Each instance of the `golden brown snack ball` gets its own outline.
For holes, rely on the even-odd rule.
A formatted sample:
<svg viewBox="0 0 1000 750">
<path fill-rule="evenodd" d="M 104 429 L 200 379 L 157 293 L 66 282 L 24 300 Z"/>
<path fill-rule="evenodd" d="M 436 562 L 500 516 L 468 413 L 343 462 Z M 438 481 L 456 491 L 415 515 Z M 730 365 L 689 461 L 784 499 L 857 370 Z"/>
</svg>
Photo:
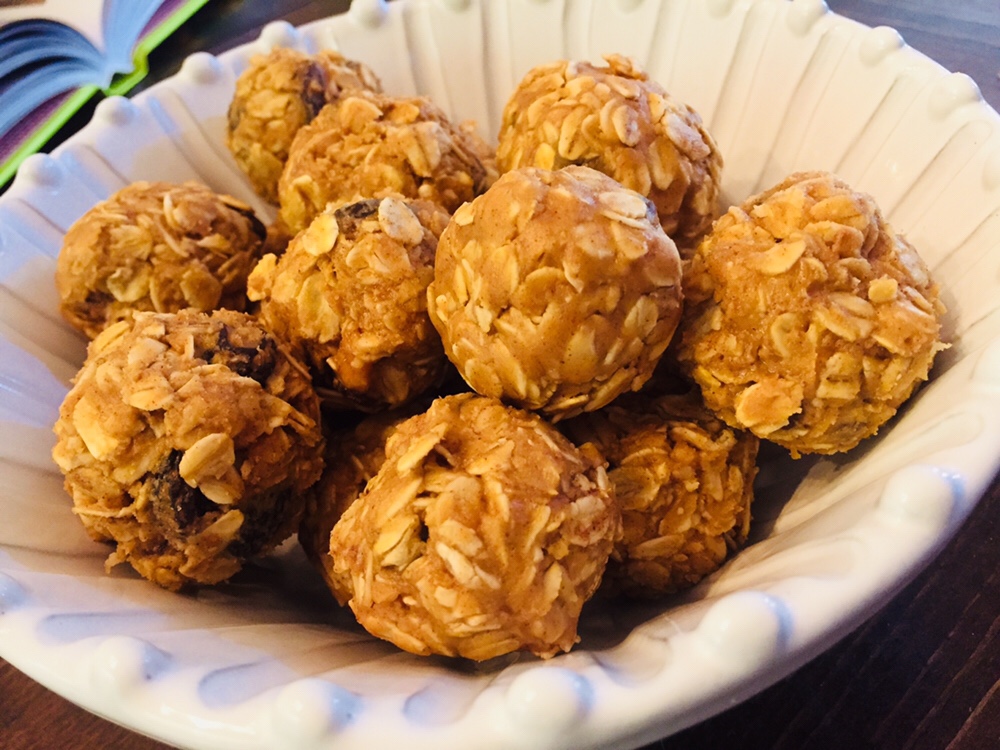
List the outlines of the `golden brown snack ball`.
<svg viewBox="0 0 1000 750">
<path fill-rule="evenodd" d="M 277 340 L 249 315 L 231 311 L 184 311 L 174 314 L 137 313 L 134 320 L 116 323 L 91 342 L 86 360 L 60 409 L 53 457 L 65 476 L 65 487 L 73 499 L 74 510 L 92 538 L 114 545 L 107 567 L 126 562 L 146 578 L 170 590 L 190 584 L 213 584 L 230 578 L 250 558 L 270 550 L 296 531 L 306 492 L 318 479 L 322 469 L 323 442 L 319 424 L 319 403 L 302 365 L 289 357 Z"/>
<path fill-rule="evenodd" d="M 563 430 L 576 442 L 592 441 L 609 461 L 608 474 L 622 512 L 623 536 L 616 544 L 605 575 L 603 590 L 635 597 L 650 598 L 688 589 L 719 568 L 731 553 L 744 546 L 749 530 L 759 440 L 748 432 L 734 431 L 707 411 L 697 398 L 686 395 L 647 398 L 640 395 L 564 423 Z"/>
<path fill-rule="evenodd" d="M 339 431 L 327 437 L 325 456 L 325 468 L 319 481 L 307 499 L 305 510 L 298 531 L 298 539 L 309 561 L 322 576 L 331 589 L 335 588 L 334 559 L 330 554 L 330 538 L 333 527 L 347 509 L 360 495 L 385 462 L 387 440 L 404 420 L 414 415 L 414 411 L 406 409 L 368 416 L 353 428 Z"/>
<path fill-rule="evenodd" d="M 487 145 L 469 128 L 454 125 L 440 109 L 424 98 L 392 98 L 368 92 L 352 91 L 326 107 L 296 135 L 279 186 L 279 222 L 289 235 L 300 231 L 330 203 L 336 205 L 361 199 L 394 195 L 437 202 L 450 213 L 485 190 L 495 177 Z"/>
<path fill-rule="evenodd" d="M 559 419 L 603 406 L 625 391 L 639 389 L 651 375 L 679 320 L 681 307 L 681 267 L 676 247 L 657 222 L 655 210 L 648 200 L 593 169 L 573 166 L 554 171 L 526 167 L 504 174 L 486 194 L 457 211 L 439 243 L 433 283 L 428 294 L 430 317 L 441 335 L 448 356 L 474 390 Z"/>
<path fill-rule="evenodd" d="M 927 376 L 936 353 L 945 347 L 940 340 L 940 319 L 944 311 L 936 286 L 916 250 L 887 223 L 872 197 L 825 173 L 798 173 L 722 216 L 697 250 L 685 275 L 686 313 L 679 358 L 701 388 L 706 404 L 727 423 L 784 446 L 795 456 L 807 453 L 829 454 L 849 450 L 879 429 Z"/>
<path fill-rule="evenodd" d="M 536 67 L 525 76 L 507 102 L 500 127 L 497 160 L 501 173 L 528 165 L 554 170 L 574 163 L 595 168 L 652 200 L 664 229 L 682 249 L 694 245 L 716 216 L 723 158 L 697 112 L 672 97 L 631 59 L 618 55 L 607 55 L 603 66 L 577 61 L 560 61 Z"/>
<path fill-rule="evenodd" d="M 483 660 L 521 649 L 548 658 L 575 645 L 580 610 L 598 586 L 620 526 L 619 513 L 599 455 L 589 446 L 579 450 L 540 417 L 472 393 L 437 399 L 426 412 L 399 425 L 387 442 L 384 465 L 334 527 L 329 551 L 334 560 L 335 595 L 350 606 L 362 626 L 375 635 L 415 654 L 437 654 Z"/>
<path fill-rule="evenodd" d="M 63 316 L 74 327 L 93 339 L 104 327 L 139 311 L 172 312 L 191 307 L 205 312 L 221 307 L 241 311 L 246 305 L 246 279 L 260 257 L 265 230 L 249 206 L 229 196 L 217 194 L 199 183 L 136 182 L 122 189 L 84 214 L 67 231 L 57 262 L 56 281 Z"/>
<path fill-rule="evenodd" d="M 228 110 L 226 144 L 240 168 L 248 177 L 255 191 L 268 201 L 277 203 L 277 186 L 292 141 L 299 128 L 311 121 L 326 104 L 336 99 L 345 90 L 359 88 L 381 92 L 381 84 L 377 76 L 364 64 L 345 58 L 335 51 L 326 50 L 314 55 L 290 48 L 274 48 L 266 54 L 255 55 L 236 81 L 235 91 Z"/>
<path fill-rule="evenodd" d="M 404 404 L 439 382 L 447 364 L 439 338 L 428 317 L 426 291 L 433 277 L 435 248 L 450 215 L 433 202 L 389 197 L 359 201 L 320 213 L 280 257 L 266 255 L 251 274 L 248 284 L 249 299 L 261 302 L 259 314 L 267 325 L 299 351 L 313 372 L 314 383 L 326 402 L 333 406 L 375 411 Z"/>
</svg>

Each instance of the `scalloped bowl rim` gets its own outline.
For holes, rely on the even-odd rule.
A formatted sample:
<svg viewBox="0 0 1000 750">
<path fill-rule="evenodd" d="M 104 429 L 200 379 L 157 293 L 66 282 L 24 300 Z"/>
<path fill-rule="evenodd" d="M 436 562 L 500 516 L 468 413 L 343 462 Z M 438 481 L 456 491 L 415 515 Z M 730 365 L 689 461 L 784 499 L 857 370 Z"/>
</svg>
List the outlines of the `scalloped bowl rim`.
<svg viewBox="0 0 1000 750">
<path fill-rule="evenodd" d="M 547 662 L 516 660 L 485 675 L 368 647 L 356 632 L 339 633 L 331 649 L 364 655 L 376 666 L 352 666 L 350 657 L 335 669 L 311 674 L 289 650 L 323 653 L 321 628 L 308 621 L 287 633 L 274 632 L 275 653 L 259 652 L 260 638 L 196 630 L 206 652 L 231 641 L 237 660 L 208 668 L 122 622 L 172 610 L 169 598 L 134 586 L 128 576 L 110 577 L 94 596 L 101 627 L 60 640 L 56 627 L 71 576 L 36 575 L 14 559 L 15 545 L 0 545 L 0 656 L 43 684 L 89 710 L 149 735 L 187 747 L 360 747 L 405 740 L 412 747 L 584 747 L 635 746 L 680 730 L 758 692 L 820 653 L 868 617 L 932 559 L 965 519 L 1000 466 L 1000 330 L 994 306 L 963 321 L 963 354 L 932 382 L 889 430 L 857 460 L 815 462 L 801 481 L 814 489 L 836 480 L 834 488 L 803 501 L 794 490 L 771 527 L 784 546 L 762 539 L 735 558 L 721 574 L 667 610 L 641 610 L 630 633 L 614 620 L 612 642 L 597 649 L 582 648 Z M 394 4 L 356 0 L 349 13 L 295 28 L 272 22 L 258 40 L 218 55 L 194 54 L 177 75 L 128 100 L 102 102 L 92 123 L 48 156 L 31 157 L 0 202 L 0 210 L 18 211 L 63 196 L 78 215 L 83 204 L 66 196 L 65 186 L 89 180 L 99 193 L 109 173 L 92 171 L 87 148 L 137 118 L 184 125 L 177 113 L 220 112 L 220 104 L 203 95 L 244 64 L 250 52 L 278 44 L 316 45 L 349 27 L 364 45 L 411 13 L 421 36 L 468 20 L 468 13 L 543 13 L 561 3 L 516 1 L 502 11 L 468 0 L 404 0 Z M 951 130 L 942 154 L 970 128 L 985 126 L 983 142 L 1000 142 L 1000 116 L 969 91 L 968 78 L 952 75 L 914 49 L 898 46 L 894 30 L 869 29 L 830 12 L 813 0 L 714 0 L 698 11 L 724 19 L 741 13 L 741 28 L 782 15 L 790 45 L 816 34 L 816 24 L 828 24 L 822 44 L 856 44 L 875 66 L 890 66 L 896 87 L 911 86 L 930 111 L 928 133 L 937 134 L 934 115 Z M 1000 149 L 985 157 L 981 147 L 965 158 L 985 171 L 980 196 L 995 213 L 1000 205 Z M 666 0 L 624 0 L 599 8 L 583 0 L 569 5 L 597 14 L 664 10 Z M 412 71 L 393 71 L 393 77 L 448 87 L 430 74 L 429 58 L 447 53 L 432 46 L 419 52 Z M 253 679 L 258 662 L 276 670 L 294 663 L 284 683 L 262 667 L 260 674 L 276 682 L 240 701 L 239 683 Z M 739 154 L 734 161 L 761 182 L 768 173 L 755 154 Z M 722 123 L 752 111 L 752 102 L 734 116 L 722 98 L 713 113 Z M 25 347 L 6 312 L 0 322 L 4 340 Z M 912 189 L 896 197 L 895 207 L 916 216 Z M 985 217 L 968 232 L 972 240 L 993 228 Z M 1000 242 L 986 239 L 988 248 L 983 264 L 1000 256 Z M 181 126 L 179 142 L 197 155 L 198 147 Z M 729 184 L 730 194 L 746 193 L 750 181 Z M 295 551 L 284 551 L 275 566 L 289 560 L 296 572 Z M 180 618 L 204 605 L 185 600 Z M 967 185 L 965 165 L 951 176 Z M 266 213 L 244 185 L 242 196 Z M 15 452 L 0 454 L 5 461 L 26 460 Z M 190 109 L 174 110 L 174 94 Z M 874 153 L 892 152 L 888 138 Z M 862 157 L 848 150 L 847 165 Z M 779 487 L 781 475 L 765 478 Z"/>
</svg>

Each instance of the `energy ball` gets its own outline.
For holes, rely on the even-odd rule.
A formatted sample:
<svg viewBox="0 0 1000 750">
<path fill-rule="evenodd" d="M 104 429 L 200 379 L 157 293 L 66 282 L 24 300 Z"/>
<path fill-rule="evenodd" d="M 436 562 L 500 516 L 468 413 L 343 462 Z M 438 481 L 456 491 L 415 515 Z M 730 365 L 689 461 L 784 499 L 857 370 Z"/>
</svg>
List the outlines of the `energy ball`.
<svg viewBox="0 0 1000 750">
<path fill-rule="evenodd" d="M 393 98 L 355 90 L 323 108 L 314 121 L 301 129 L 293 141 L 286 167 L 279 183 L 279 223 L 290 236 L 303 228 L 328 205 L 394 195 L 437 202 L 450 213 L 485 190 L 496 175 L 488 147 L 469 128 L 453 125 L 441 110 L 423 98 Z"/>
<path fill-rule="evenodd" d="M 341 431 L 327 438 L 324 470 L 314 492 L 310 493 L 298 532 L 298 539 L 309 561 L 322 576 L 332 591 L 337 584 L 333 571 L 334 559 L 330 554 L 330 540 L 333 527 L 343 514 L 361 494 L 370 480 L 378 473 L 386 459 L 386 442 L 400 424 L 415 413 L 409 410 L 396 410 L 366 417 L 355 428 Z"/>
<path fill-rule="evenodd" d="M 251 275 L 247 286 L 250 299 L 261 302 L 259 315 L 266 324 L 291 344 L 311 368 L 318 392 L 330 406 L 376 411 L 404 404 L 439 382 L 448 363 L 427 313 L 427 289 L 434 275 L 434 259 L 439 237 L 449 220 L 449 214 L 434 202 L 387 197 L 360 201 L 322 212 L 293 240 L 282 257 L 266 254 Z"/>
<path fill-rule="evenodd" d="M 871 195 L 856 191 L 832 174 L 800 172 L 724 214 L 698 248 L 685 275 L 686 313 L 678 358 L 700 386 L 707 406 L 728 424 L 784 446 L 795 456 L 808 453 L 830 454 L 851 449 L 863 439 L 876 433 L 927 376 L 936 353 L 945 347 L 939 340 L 943 310 L 937 287 L 914 248 L 887 223 Z"/>
<path fill-rule="evenodd" d="M 556 171 L 527 167 L 504 174 L 487 193 L 455 213 L 438 246 L 434 278 L 428 294 L 430 317 L 442 337 L 446 354 L 474 390 L 559 419 L 600 408 L 627 390 L 637 390 L 648 380 L 674 332 L 681 313 L 681 265 L 676 247 L 659 225 L 651 201 L 594 169 L 572 166 Z"/>
<path fill-rule="evenodd" d="M 260 257 L 266 230 L 248 206 L 229 196 L 217 194 L 205 186 L 195 183 L 135 182 L 89 210 L 69 228 L 57 260 L 56 283 L 64 319 L 91 339 L 107 326 L 129 316 L 135 311 L 175 312 L 188 307 L 207 312 L 220 307 L 241 311 L 246 307 L 246 279 Z"/>
<path fill-rule="evenodd" d="M 184 311 L 174 314 L 137 313 L 133 321 L 118 321 L 91 342 L 86 360 L 60 410 L 53 456 L 62 473 L 76 513 L 92 538 L 115 545 L 106 566 L 128 563 L 144 577 L 172 591 L 190 584 L 214 584 L 230 578 L 247 560 L 270 550 L 296 530 L 307 490 L 317 481 L 322 470 L 323 441 L 319 424 L 319 403 L 303 366 L 289 357 L 277 340 L 249 315 L 232 311 Z"/>
<path fill-rule="evenodd" d="M 599 455 L 589 446 L 579 450 L 540 417 L 470 393 L 437 399 L 426 412 L 399 425 L 388 440 L 384 465 L 334 527 L 330 545 L 337 598 L 348 603 L 359 621 L 369 632 L 415 654 L 436 654 L 484 660 L 520 649 L 546 658 L 570 649 L 576 643 L 579 611 L 598 586 L 620 526 L 619 512 Z"/>
<path fill-rule="evenodd" d="M 339 97 L 342 91 L 349 89 L 381 90 L 381 83 L 375 74 L 363 64 L 349 60 L 331 49 L 312 55 L 290 48 L 274 48 L 269 53 L 252 57 L 248 68 L 237 78 L 234 96 L 228 110 L 226 144 L 240 168 L 248 177 L 255 191 L 265 199 L 276 204 L 278 196 L 277 185 L 293 139 L 299 128 L 314 119 L 323 106 Z"/>
<path fill-rule="evenodd" d="M 710 226 L 717 213 L 722 157 L 697 112 L 675 99 L 627 57 L 608 54 L 605 67 L 585 62 L 560 61 L 531 69 L 508 100 L 502 116 L 497 153 L 498 168 L 503 172 L 528 165 L 554 170 L 571 164 L 586 165 L 602 172 L 652 200 L 664 229 L 681 248 L 692 247 Z"/>
<path fill-rule="evenodd" d="M 593 442 L 609 462 L 608 474 L 622 512 L 623 532 L 608 563 L 603 589 L 638 598 L 651 598 L 688 589 L 719 568 L 729 555 L 743 546 L 749 533 L 759 439 L 747 432 L 734 431 L 708 412 L 698 400 L 685 395 L 649 399 L 640 395 L 564 423 L 564 431 L 576 442 Z"/>
</svg>

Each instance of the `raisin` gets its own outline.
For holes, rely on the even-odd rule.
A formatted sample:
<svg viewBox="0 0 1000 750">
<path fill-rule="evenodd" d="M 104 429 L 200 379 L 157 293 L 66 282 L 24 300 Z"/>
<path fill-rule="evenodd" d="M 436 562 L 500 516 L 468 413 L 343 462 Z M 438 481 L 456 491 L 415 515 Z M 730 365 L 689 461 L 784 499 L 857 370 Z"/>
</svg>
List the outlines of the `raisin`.
<svg viewBox="0 0 1000 750">
<path fill-rule="evenodd" d="M 147 480 L 153 515 L 166 538 L 176 538 L 185 536 L 206 515 L 218 510 L 218 506 L 210 500 L 199 490 L 187 484 L 178 472 L 183 452 L 178 450 L 172 450 L 155 473 Z"/>
<path fill-rule="evenodd" d="M 304 73 L 300 98 L 308 114 L 308 121 L 312 120 L 327 103 L 326 92 L 326 74 L 319 65 L 310 64 Z"/>
<path fill-rule="evenodd" d="M 280 354 L 275 341 L 269 336 L 264 336 L 256 347 L 243 347 L 234 345 L 230 339 L 230 326 L 223 325 L 218 334 L 216 347 L 200 353 L 198 357 L 212 364 L 223 364 L 241 376 L 250 378 L 264 386 L 277 366 Z"/>
<path fill-rule="evenodd" d="M 339 233 L 352 242 L 358 234 L 359 227 L 363 220 L 376 214 L 381 201 L 377 199 L 367 199 L 340 207 L 333 213 L 338 225 Z"/>
</svg>

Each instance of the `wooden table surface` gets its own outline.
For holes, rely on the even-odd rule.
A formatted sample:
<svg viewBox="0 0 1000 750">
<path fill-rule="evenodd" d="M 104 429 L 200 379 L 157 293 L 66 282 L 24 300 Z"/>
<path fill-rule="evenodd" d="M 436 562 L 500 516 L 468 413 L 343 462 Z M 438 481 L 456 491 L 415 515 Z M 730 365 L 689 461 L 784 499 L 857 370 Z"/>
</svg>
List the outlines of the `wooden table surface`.
<svg viewBox="0 0 1000 750">
<path fill-rule="evenodd" d="M 960 531 L 932 565 L 853 634 L 792 675 L 748 701 L 686 731 L 651 745 L 647 750 L 765 750 L 855 750 L 872 747 L 881 750 L 993 750 L 1000 747 L 1000 481 L 994 483 Z M 987 102 L 1000 110 L 1000 2 L 996 0 L 827 0 L 832 10 L 870 25 L 891 25 L 899 30 L 908 43 L 951 69 L 967 73 L 978 83 Z M 0 749 L 5 750 L 68 750 L 73 749 L 164 750 L 168 746 L 130 732 L 79 709 L 0 661 Z M 296 0 L 213 0 L 152 56 L 149 83 L 176 72 L 185 55 L 198 50 L 218 52 L 254 38 L 266 22 L 281 17 L 297 25 L 345 8 L 346 3 Z M 70 134 L 90 117 L 86 109 L 63 130 Z"/>
</svg>

